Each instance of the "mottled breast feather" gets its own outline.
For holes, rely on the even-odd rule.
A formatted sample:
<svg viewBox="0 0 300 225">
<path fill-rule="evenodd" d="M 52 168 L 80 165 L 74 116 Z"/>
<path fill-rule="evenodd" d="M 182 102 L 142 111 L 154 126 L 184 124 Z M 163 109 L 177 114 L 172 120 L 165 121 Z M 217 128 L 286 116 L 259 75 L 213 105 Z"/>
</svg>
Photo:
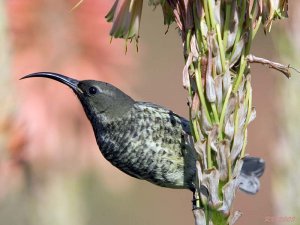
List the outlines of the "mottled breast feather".
<svg viewBox="0 0 300 225">
<path fill-rule="evenodd" d="M 94 128 L 98 144 L 104 157 L 115 166 L 124 172 L 132 176 L 140 179 L 144 179 L 160 186 L 174 188 L 193 188 L 193 181 L 195 174 L 195 157 L 193 152 L 186 147 L 185 137 L 189 134 L 189 122 L 171 111 L 162 107 L 150 103 L 140 102 L 136 102 L 128 112 L 118 119 L 109 121 L 103 121 Z"/>
</svg>

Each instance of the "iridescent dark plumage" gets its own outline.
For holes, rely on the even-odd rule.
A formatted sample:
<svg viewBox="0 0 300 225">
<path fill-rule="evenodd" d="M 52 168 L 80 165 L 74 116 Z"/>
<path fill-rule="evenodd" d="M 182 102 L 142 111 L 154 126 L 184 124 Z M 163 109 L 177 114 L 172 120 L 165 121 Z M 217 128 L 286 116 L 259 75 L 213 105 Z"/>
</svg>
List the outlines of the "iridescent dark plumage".
<svg viewBox="0 0 300 225">
<path fill-rule="evenodd" d="M 112 85 L 100 81 L 86 80 L 80 81 L 58 74 L 45 72 L 26 75 L 24 78 L 35 77 L 45 77 L 53 79 L 63 83 L 71 87 L 79 99 L 92 125 L 100 151 L 107 160 L 115 166 L 127 174 L 136 178 L 143 179 L 162 187 L 194 189 L 194 181 L 196 170 L 195 166 L 196 158 L 194 151 L 186 144 L 186 137 L 190 135 L 189 122 L 171 111 L 160 106 L 149 103 L 135 101 L 130 97 Z M 241 184 L 243 190 L 250 193 L 257 192 L 259 185 L 258 177 L 260 177 L 264 169 L 264 162 L 257 158 L 248 158 L 242 170 L 243 180 Z"/>
</svg>

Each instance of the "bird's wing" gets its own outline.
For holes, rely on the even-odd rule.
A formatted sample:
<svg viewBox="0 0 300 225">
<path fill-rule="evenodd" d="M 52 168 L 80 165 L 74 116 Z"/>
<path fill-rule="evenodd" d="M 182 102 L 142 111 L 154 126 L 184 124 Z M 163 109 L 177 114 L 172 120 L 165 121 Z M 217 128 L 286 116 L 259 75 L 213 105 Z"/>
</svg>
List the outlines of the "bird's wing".
<svg viewBox="0 0 300 225">
<path fill-rule="evenodd" d="M 259 191 L 260 183 L 259 178 L 261 177 L 263 173 L 265 168 L 265 164 L 263 160 L 261 158 L 253 157 L 248 157 L 248 156 L 244 158 L 244 163 L 241 172 L 240 176 L 238 177 L 239 187 L 241 190 L 247 193 L 254 194 Z M 170 118 L 174 118 L 178 123 L 179 121 L 183 130 L 186 134 L 191 135 L 190 126 L 189 121 L 186 119 L 178 115 L 172 111 L 166 108 L 152 103 L 144 102 L 137 102 L 139 108 L 147 108 L 153 110 L 163 116 L 164 115 L 168 116 Z"/>
<path fill-rule="evenodd" d="M 186 134 L 191 135 L 190 126 L 189 121 L 186 119 L 173 112 L 173 111 L 162 106 L 158 105 L 148 102 L 136 102 L 135 104 L 139 106 L 140 107 L 147 107 L 152 109 L 153 110 L 158 112 L 159 113 L 167 115 L 171 118 L 175 118 L 178 122 L 179 121 L 182 127 L 182 128 Z"/>
</svg>

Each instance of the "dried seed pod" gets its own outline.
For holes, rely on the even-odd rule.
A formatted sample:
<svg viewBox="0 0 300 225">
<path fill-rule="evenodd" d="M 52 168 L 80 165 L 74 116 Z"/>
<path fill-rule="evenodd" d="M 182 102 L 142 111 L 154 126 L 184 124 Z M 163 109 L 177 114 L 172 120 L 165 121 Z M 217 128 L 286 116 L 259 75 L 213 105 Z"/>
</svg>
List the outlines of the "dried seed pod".
<svg viewBox="0 0 300 225">
<path fill-rule="evenodd" d="M 242 103 L 239 105 L 238 114 L 238 128 L 242 128 L 241 129 L 244 127 L 247 115 L 248 108 L 244 106 L 246 105 Z"/>
<path fill-rule="evenodd" d="M 200 158 L 202 167 L 203 169 L 207 169 L 208 168 L 207 165 L 207 159 L 206 150 L 207 142 L 205 141 L 201 142 L 203 141 L 197 141 L 195 144 L 195 149 L 198 154 Z"/>
<path fill-rule="evenodd" d="M 190 49 L 192 54 L 195 59 L 198 59 L 199 57 L 199 49 L 198 44 L 196 38 L 196 37 L 197 36 L 193 35 L 190 42 L 191 49 Z"/>
<path fill-rule="evenodd" d="M 231 17 L 233 17 L 230 22 L 229 29 L 230 27 L 227 41 L 227 45 L 226 50 L 228 50 L 232 48 L 235 41 L 235 39 L 237 35 L 239 20 L 237 4 L 237 1 L 232 1 L 231 6 L 232 9 L 231 9 L 233 16 Z"/>
<path fill-rule="evenodd" d="M 214 80 L 212 76 L 212 51 L 209 47 L 208 51 L 208 55 L 206 71 L 206 81 L 205 85 L 206 91 L 206 96 L 209 102 L 211 102 L 211 103 L 216 101 L 216 94 Z M 212 35 L 209 35 L 209 43 L 212 43 Z"/>
<path fill-rule="evenodd" d="M 203 130 L 204 134 L 207 134 L 208 135 L 212 128 L 212 126 L 209 121 L 205 112 L 204 113 L 204 109 L 205 108 L 201 107 L 200 120 L 201 126 L 202 124 L 201 129 Z"/>
<path fill-rule="evenodd" d="M 245 47 L 245 38 L 242 38 L 237 44 L 235 50 L 232 55 L 230 59 L 229 66 L 230 64 L 230 68 L 234 66 L 234 65 L 238 60 L 241 56 L 242 52 Z"/>
<path fill-rule="evenodd" d="M 229 157 L 230 153 L 230 146 L 228 141 L 222 141 L 219 145 L 218 149 L 220 150 L 217 153 L 217 161 L 218 169 L 220 173 L 220 180 L 225 181 L 228 177 L 228 167 L 227 158 Z"/>
<path fill-rule="evenodd" d="M 244 161 L 241 159 L 237 160 L 237 161 L 233 170 L 232 176 L 233 178 L 237 178 L 240 174 L 242 169 L 243 163 Z M 236 188 L 238 185 L 237 183 L 237 185 Z"/>
<path fill-rule="evenodd" d="M 232 115 L 234 112 L 236 105 L 237 99 L 237 95 L 233 93 L 231 93 L 231 97 L 230 95 L 229 100 L 226 108 L 225 115 L 224 123 L 226 124 L 229 119 L 230 115 Z"/>
<path fill-rule="evenodd" d="M 226 96 L 229 89 L 232 84 L 231 83 L 231 77 L 229 67 L 227 67 L 223 76 L 223 99 L 224 97 L 223 101 L 224 101 Z"/>
<path fill-rule="evenodd" d="M 216 95 L 215 84 L 214 80 L 211 75 L 212 74 L 207 74 L 206 79 L 206 96 L 208 100 L 208 101 L 212 103 L 216 101 Z"/>
<path fill-rule="evenodd" d="M 186 61 L 186 63 L 183 70 L 183 87 L 187 89 L 190 87 L 190 79 L 189 68 L 192 62 L 192 54 L 191 52 L 188 56 L 188 57 Z"/>
<path fill-rule="evenodd" d="M 225 132 L 224 130 L 226 137 L 226 138 L 228 141 L 232 141 L 233 140 L 234 132 L 234 114 L 231 114 L 229 118 L 226 122 L 225 127 Z"/>
<path fill-rule="evenodd" d="M 244 140 L 244 134 L 243 129 L 238 129 L 235 133 L 234 135 L 232 149 L 231 147 L 230 158 L 233 163 L 237 158 L 238 156 L 241 152 L 243 146 Z"/>
<path fill-rule="evenodd" d="M 220 54 L 218 55 L 214 58 L 215 63 L 214 63 L 216 68 L 215 71 L 216 69 L 216 74 L 222 74 L 223 70 L 222 65 L 221 58 Z"/>
<path fill-rule="evenodd" d="M 219 171 L 214 168 L 206 171 L 204 171 L 203 177 L 202 184 L 208 191 L 209 195 L 209 204 L 216 208 L 222 205 L 222 201 L 219 198 L 218 190 L 219 186 Z"/>
<path fill-rule="evenodd" d="M 223 203 L 221 207 L 217 210 L 219 211 L 226 215 L 229 215 L 233 200 L 235 196 L 235 193 L 237 184 L 237 180 L 233 178 L 229 182 L 224 185 L 222 189 L 223 197 Z"/>
<path fill-rule="evenodd" d="M 213 10 L 214 14 L 215 20 L 218 25 L 219 23 L 221 28 L 222 28 L 224 23 L 224 14 L 222 9 L 221 8 L 221 0 L 216 0 L 214 4 L 215 4 L 214 7 L 214 12 Z"/>
</svg>

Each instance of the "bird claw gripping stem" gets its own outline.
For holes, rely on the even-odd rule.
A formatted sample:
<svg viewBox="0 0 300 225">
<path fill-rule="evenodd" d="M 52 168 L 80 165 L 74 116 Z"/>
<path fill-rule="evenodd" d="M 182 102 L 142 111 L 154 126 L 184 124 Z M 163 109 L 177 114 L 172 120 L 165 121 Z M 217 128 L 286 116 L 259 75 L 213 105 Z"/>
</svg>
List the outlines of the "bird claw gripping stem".
<svg viewBox="0 0 300 225">
<path fill-rule="evenodd" d="M 196 210 L 201 209 L 200 204 L 200 199 L 198 193 L 195 191 L 193 191 L 192 207 L 192 210 Z"/>
</svg>

